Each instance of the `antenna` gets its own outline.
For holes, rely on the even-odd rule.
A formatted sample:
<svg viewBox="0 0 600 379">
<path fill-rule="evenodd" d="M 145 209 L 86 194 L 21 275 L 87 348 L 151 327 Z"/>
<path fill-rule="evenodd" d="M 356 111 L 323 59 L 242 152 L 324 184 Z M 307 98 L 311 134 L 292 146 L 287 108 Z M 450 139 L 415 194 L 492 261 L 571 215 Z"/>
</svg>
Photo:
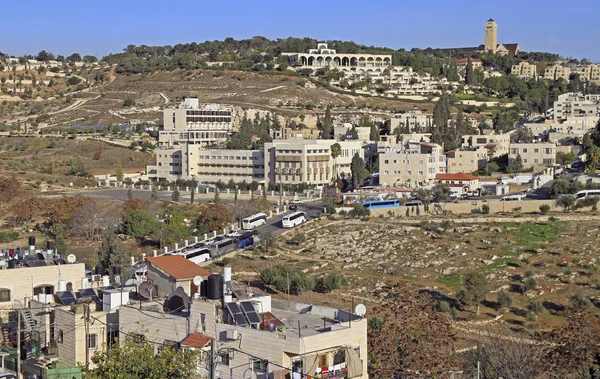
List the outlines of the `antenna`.
<svg viewBox="0 0 600 379">
<path fill-rule="evenodd" d="M 73 254 L 69 254 L 67 258 L 67 262 L 72 263 L 76 262 L 76 256 Z"/>
<path fill-rule="evenodd" d="M 355 310 L 355 314 L 361 317 L 363 317 L 366 313 L 366 306 L 363 304 L 360 303 L 356 305 Z"/>
</svg>

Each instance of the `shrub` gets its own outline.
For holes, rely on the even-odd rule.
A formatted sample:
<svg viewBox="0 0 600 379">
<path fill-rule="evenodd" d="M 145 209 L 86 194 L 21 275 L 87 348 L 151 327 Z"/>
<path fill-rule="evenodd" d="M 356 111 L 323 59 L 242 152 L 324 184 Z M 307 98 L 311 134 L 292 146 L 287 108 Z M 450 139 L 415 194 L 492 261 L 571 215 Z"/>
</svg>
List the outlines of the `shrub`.
<svg viewBox="0 0 600 379">
<path fill-rule="evenodd" d="M 379 332 L 380 331 L 382 326 L 383 326 L 384 321 L 379 316 L 375 316 L 369 320 L 369 327 L 372 331 L 377 332 Z"/>
<path fill-rule="evenodd" d="M 130 99 L 125 99 L 123 103 L 123 107 L 127 107 L 134 106 L 136 104 L 135 101 L 136 100 Z"/>
<path fill-rule="evenodd" d="M 530 277 L 531 278 L 526 279 L 522 287 L 523 291 L 524 292 L 528 292 L 526 291 L 532 290 L 536 288 L 537 284 L 534 278 Z"/>
<path fill-rule="evenodd" d="M 347 216 L 347 211 L 343 210 L 341 210 L 337 213 L 341 216 Z"/>
<path fill-rule="evenodd" d="M 498 303 L 500 306 L 500 308 L 509 308 L 512 304 L 512 297 L 508 292 L 501 290 L 498 294 Z"/>
<path fill-rule="evenodd" d="M 544 312 L 546 310 L 545 309 L 541 302 L 537 300 L 531 300 L 528 305 L 527 308 L 530 313 L 539 314 Z"/>
<path fill-rule="evenodd" d="M 543 204 L 539 206 L 539 209 L 542 215 L 546 215 L 550 210 L 551 208 L 549 204 Z"/>
<path fill-rule="evenodd" d="M 326 213 L 332 215 L 336 214 L 337 211 L 336 210 L 335 206 L 332 204 L 328 204 L 326 208 Z"/>
<path fill-rule="evenodd" d="M 361 204 L 356 204 L 354 207 L 354 214 L 358 217 L 366 217 L 370 216 L 371 213 L 369 209 L 365 207 Z"/>
<path fill-rule="evenodd" d="M 537 317 L 536 313 L 532 312 L 528 312 L 526 316 L 526 320 L 530 322 L 535 323 L 537 321 Z"/>
<path fill-rule="evenodd" d="M 444 300 L 437 302 L 437 310 L 440 312 L 450 312 L 450 304 L 446 301 L 442 301 Z"/>
<path fill-rule="evenodd" d="M 483 214 L 489 214 L 490 212 L 490 206 L 487 204 L 483 204 L 481 210 Z"/>
<path fill-rule="evenodd" d="M 315 286 L 315 282 L 302 271 L 288 268 L 282 265 L 278 265 L 272 268 L 268 268 L 260 272 L 260 280 L 267 285 L 273 285 L 278 291 L 287 292 L 289 284 L 289 291 L 295 294 L 299 294 L 303 292 L 313 290 Z"/>
<path fill-rule="evenodd" d="M 578 293 L 571 297 L 570 300 L 571 306 L 576 309 L 587 309 L 592 308 L 593 305 L 589 299 L 584 295 L 580 293 Z"/>
<path fill-rule="evenodd" d="M 343 286 L 347 285 L 347 280 L 342 274 L 338 273 L 331 273 L 317 279 L 315 285 L 315 291 L 322 293 L 328 293 L 332 291 L 340 288 Z"/>
<path fill-rule="evenodd" d="M 516 207 L 512 209 L 512 212 L 516 214 L 518 214 L 522 211 L 522 207 Z"/>
</svg>

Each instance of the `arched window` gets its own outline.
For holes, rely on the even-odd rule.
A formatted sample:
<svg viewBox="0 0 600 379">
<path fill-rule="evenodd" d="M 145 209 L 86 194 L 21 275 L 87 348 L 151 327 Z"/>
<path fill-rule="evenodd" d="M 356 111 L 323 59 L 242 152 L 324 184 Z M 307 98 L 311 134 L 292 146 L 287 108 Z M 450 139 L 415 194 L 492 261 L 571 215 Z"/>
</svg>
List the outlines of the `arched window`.
<svg viewBox="0 0 600 379">
<path fill-rule="evenodd" d="M 10 289 L 2 288 L 0 290 L 0 302 L 10 302 L 11 298 L 11 293 Z"/>
<path fill-rule="evenodd" d="M 73 290 L 73 286 L 72 282 L 67 282 L 66 287 L 66 291 L 72 292 Z"/>
</svg>

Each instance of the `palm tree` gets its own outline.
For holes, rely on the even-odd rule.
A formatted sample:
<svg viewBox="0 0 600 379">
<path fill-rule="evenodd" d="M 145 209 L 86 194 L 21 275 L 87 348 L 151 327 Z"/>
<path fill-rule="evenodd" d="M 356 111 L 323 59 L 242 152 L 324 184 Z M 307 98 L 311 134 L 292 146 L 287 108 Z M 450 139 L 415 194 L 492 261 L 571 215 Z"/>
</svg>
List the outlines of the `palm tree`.
<svg viewBox="0 0 600 379">
<path fill-rule="evenodd" d="M 334 183 L 336 181 L 338 177 L 337 172 L 337 165 L 336 160 L 341 154 L 341 145 L 338 143 L 334 143 L 331 147 L 331 155 L 334 161 L 334 165 L 333 172 L 334 172 L 333 179 Z"/>
</svg>

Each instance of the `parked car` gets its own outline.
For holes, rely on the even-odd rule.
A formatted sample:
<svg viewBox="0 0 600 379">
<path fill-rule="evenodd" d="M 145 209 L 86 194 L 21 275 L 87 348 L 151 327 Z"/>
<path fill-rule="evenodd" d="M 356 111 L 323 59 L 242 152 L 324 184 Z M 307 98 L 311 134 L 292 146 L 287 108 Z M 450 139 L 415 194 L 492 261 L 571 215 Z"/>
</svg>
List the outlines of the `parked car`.
<svg viewBox="0 0 600 379">
<path fill-rule="evenodd" d="M 289 206 L 289 210 L 294 211 L 296 211 L 298 208 L 298 206 L 294 204 L 292 204 Z"/>
</svg>

